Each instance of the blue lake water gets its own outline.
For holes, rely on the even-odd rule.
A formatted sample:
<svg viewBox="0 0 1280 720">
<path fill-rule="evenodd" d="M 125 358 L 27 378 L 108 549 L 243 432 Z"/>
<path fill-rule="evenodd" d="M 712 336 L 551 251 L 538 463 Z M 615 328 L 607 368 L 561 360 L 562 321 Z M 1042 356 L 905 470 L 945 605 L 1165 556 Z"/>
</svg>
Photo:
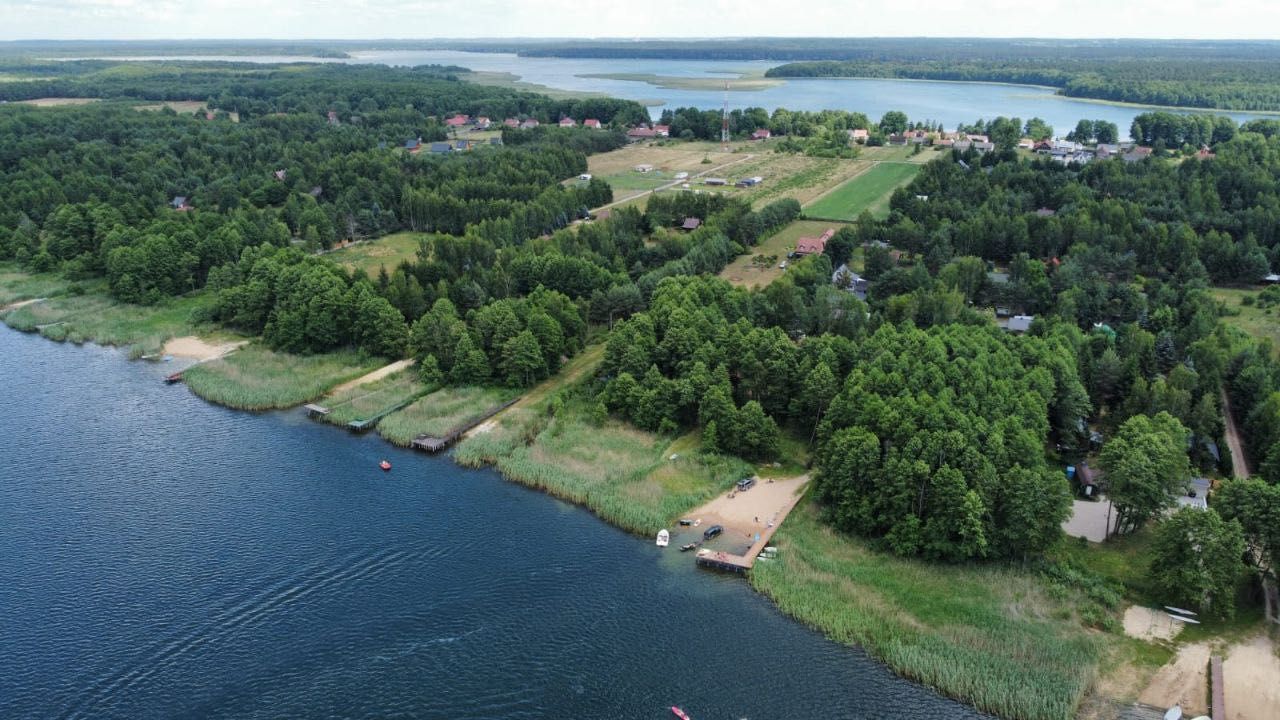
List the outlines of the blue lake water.
<svg viewBox="0 0 1280 720">
<path fill-rule="evenodd" d="M 1134 115 L 1156 108 L 1121 106 L 1059 96 L 1050 88 L 1019 85 L 871 79 L 793 79 L 765 90 L 729 92 L 730 108 L 763 107 L 771 112 L 777 108 L 812 111 L 833 109 L 864 112 L 875 122 L 888 110 L 903 110 L 912 121 L 933 120 L 953 129 L 958 123 L 998 117 L 1042 118 L 1064 136 L 1082 119 L 1114 121 L 1126 137 Z M 448 51 L 364 51 L 340 62 L 409 66 L 429 64 L 456 65 L 479 71 L 510 72 L 525 81 L 557 89 L 601 93 L 621 98 L 663 103 L 649 108 L 655 118 L 666 108 L 680 107 L 721 108 L 725 100 L 723 90 L 664 89 L 645 82 L 583 77 L 589 74 L 637 73 L 669 77 L 730 77 L 745 72 L 761 72 L 780 63 L 772 61 L 730 61 L 623 59 L 591 59 L 520 57 L 513 54 Z M 189 58 L 262 62 L 298 62 L 297 57 L 194 57 Z M 1240 122 L 1260 115 L 1223 112 Z"/>
<path fill-rule="evenodd" d="M 836 645 L 781 615 L 741 579 L 696 570 L 688 557 L 609 527 L 589 513 L 501 479 L 495 472 L 462 470 L 450 461 L 396 450 L 374 436 L 356 437 L 289 412 L 250 414 L 214 407 L 159 379 L 173 367 L 127 361 L 115 350 L 57 344 L 0 327 L 0 366 L 6 369 L 0 421 L 0 718 L 506 718 L 661 719 L 678 703 L 696 719 L 977 718 L 974 711 L 897 677 L 858 650 Z M 383 456 L 395 465 L 390 474 L 375 468 Z"/>
</svg>

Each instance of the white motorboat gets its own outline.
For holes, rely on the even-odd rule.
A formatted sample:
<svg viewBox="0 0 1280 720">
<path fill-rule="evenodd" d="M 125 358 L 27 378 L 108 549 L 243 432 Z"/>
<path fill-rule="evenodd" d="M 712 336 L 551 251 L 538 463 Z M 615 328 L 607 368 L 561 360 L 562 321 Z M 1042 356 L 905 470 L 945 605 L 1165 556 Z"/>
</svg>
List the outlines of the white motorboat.
<svg viewBox="0 0 1280 720">
<path fill-rule="evenodd" d="M 668 547 L 670 537 L 667 529 L 663 529 L 658 532 L 656 539 L 656 545 L 659 547 Z"/>
</svg>

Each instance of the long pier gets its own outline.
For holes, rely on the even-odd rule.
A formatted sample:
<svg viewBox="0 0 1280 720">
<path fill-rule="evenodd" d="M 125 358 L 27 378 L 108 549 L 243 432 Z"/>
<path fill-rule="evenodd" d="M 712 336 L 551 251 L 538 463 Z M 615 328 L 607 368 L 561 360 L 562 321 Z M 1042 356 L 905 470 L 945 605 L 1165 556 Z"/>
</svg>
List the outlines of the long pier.
<svg viewBox="0 0 1280 720">
<path fill-rule="evenodd" d="M 411 446 L 415 449 L 431 453 L 437 453 L 449 448 L 465 433 L 497 414 L 516 403 L 520 398 L 518 397 L 493 407 L 481 414 L 455 427 L 443 436 L 435 436 L 428 434 L 419 435 L 412 441 Z"/>
<path fill-rule="evenodd" d="M 762 550 L 769 545 L 771 539 L 785 517 L 787 513 L 783 513 L 781 518 L 771 527 L 767 527 L 760 534 L 760 539 L 749 548 L 744 555 L 740 555 L 702 548 L 698 550 L 695 561 L 698 566 L 718 570 L 740 573 L 745 573 L 753 567 L 756 559 Z"/>
</svg>

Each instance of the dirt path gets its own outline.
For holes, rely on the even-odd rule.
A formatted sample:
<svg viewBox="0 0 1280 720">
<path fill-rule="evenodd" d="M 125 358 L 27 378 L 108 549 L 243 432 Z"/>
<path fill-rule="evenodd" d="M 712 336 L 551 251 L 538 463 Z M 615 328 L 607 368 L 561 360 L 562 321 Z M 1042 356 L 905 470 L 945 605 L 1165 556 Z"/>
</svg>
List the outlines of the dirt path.
<svg viewBox="0 0 1280 720">
<path fill-rule="evenodd" d="M 1169 708 L 1176 704 L 1181 705 L 1185 717 L 1193 717 L 1207 713 L 1208 675 L 1208 663 L 1211 653 L 1209 642 L 1182 645 L 1174 659 L 1156 672 L 1151 681 L 1138 697 L 1139 702 L 1159 708 Z M 1227 709 L 1231 709 L 1231 699 L 1228 695 Z"/>
<path fill-rule="evenodd" d="M 398 361 L 355 379 L 342 384 L 330 391 L 329 395 L 334 395 L 368 383 L 374 382 L 414 365 L 414 360 L 408 359 Z"/>
<path fill-rule="evenodd" d="M 1275 643 L 1265 635 L 1259 635 L 1230 647 L 1223 663 L 1224 703 L 1228 720 L 1273 720 L 1280 716 L 1280 661 Z"/>
<path fill-rule="evenodd" d="M 248 341 L 238 341 L 214 344 L 195 336 L 185 336 L 171 339 L 165 343 L 161 354 L 181 358 L 192 359 L 203 362 L 219 358 L 245 345 Z"/>
<path fill-rule="evenodd" d="M 591 212 L 593 213 L 627 203 L 654 193 L 703 177 L 727 167 L 756 158 L 755 154 L 748 154 L 743 157 L 715 167 L 692 175 L 687 178 L 679 179 L 644 192 L 594 208 Z"/>
<path fill-rule="evenodd" d="M 34 298 L 32 299 L 22 300 L 5 305 L 0 308 L 0 312 L 5 312 L 23 307 L 32 304 L 43 301 L 46 298 Z"/>
<path fill-rule="evenodd" d="M 1239 431 L 1232 413 L 1228 396 L 1224 390 L 1221 394 L 1225 424 L 1225 435 L 1229 450 L 1231 454 L 1234 475 L 1242 479 L 1250 477 L 1250 473 L 1240 436 Z"/>
</svg>

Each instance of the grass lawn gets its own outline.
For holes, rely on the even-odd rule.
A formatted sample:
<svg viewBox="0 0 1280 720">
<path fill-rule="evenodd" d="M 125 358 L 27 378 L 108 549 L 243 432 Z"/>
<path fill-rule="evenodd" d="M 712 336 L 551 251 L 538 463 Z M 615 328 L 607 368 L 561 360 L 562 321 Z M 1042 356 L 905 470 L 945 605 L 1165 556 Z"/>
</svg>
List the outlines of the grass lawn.
<svg viewBox="0 0 1280 720">
<path fill-rule="evenodd" d="M 865 210 L 878 217 L 887 216 L 889 199 L 896 188 L 909 182 L 919 170 L 918 164 L 892 163 L 881 163 L 871 168 L 808 205 L 804 210 L 806 216 L 811 217 L 853 221 Z"/>
<path fill-rule="evenodd" d="M 1261 308 L 1256 305 L 1244 306 L 1241 301 L 1248 296 L 1257 296 L 1262 288 L 1252 289 L 1213 287 L 1209 291 L 1213 298 L 1224 305 L 1230 314 L 1223 317 L 1225 324 L 1239 328 L 1255 338 L 1270 340 L 1273 346 L 1280 351 L 1280 307 Z"/>
<path fill-rule="evenodd" d="M 1112 636 L 1086 630 L 1074 616 L 1072 598 L 1051 593 L 1037 574 L 999 565 L 944 565 L 902 559 L 870 549 L 864 542 L 834 533 L 819 521 L 816 507 L 804 503 L 793 512 L 775 537 L 779 559 L 755 564 L 750 581 L 789 614 L 843 643 L 860 645 L 896 672 L 1003 717 L 1021 720 L 1065 720 L 1072 718 L 1096 674 L 1100 657 L 1109 650 Z"/>
<path fill-rule="evenodd" d="M 416 370 L 410 369 L 398 372 L 376 381 L 341 391 L 321 401 L 322 405 L 331 411 L 323 420 L 344 427 L 350 422 L 368 420 L 426 392 L 428 388 L 419 381 Z"/>
<path fill-rule="evenodd" d="M 443 436 L 456 427 L 511 399 L 519 393 L 516 389 L 496 387 L 451 387 L 438 390 L 423 397 L 408 406 L 389 415 L 380 422 L 378 428 L 381 435 L 394 444 L 407 447 L 418 435 L 425 434 Z"/>
<path fill-rule="evenodd" d="M 261 410 L 292 407 L 321 397 L 337 385 L 365 374 L 384 364 L 380 359 L 367 357 L 350 350 L 310 356 L 298 356 L 275 352 L 258 345 L 250 345 L 223 358 L 189 368 L 184 374 L 184 379 L 193 392 L 206 400 L 238 409 Z"/>
<path fill-rule="evenodd" d="M 402 261 L 416 261 L 418 251 L 425 234 L 405 231 L 388 235 L 376 240 L 355 244 L 329 253 L 325 256 L 349 271 L 361 269 L 371 278 L 376 278 L 381 268 L 385 267 L 388 273 L 392 273 Z"/>
<path fill-rule="evenodd" d="M 798 239 L 802 237 L 817 237 L 828 229 L 839 229 L 844 223 L 823 221 L 796 220 L 765 240 L 745 254 L 735 259 L 720 273 L 720 277 L 736 285 L 749 288 L 766 286 L 786 272 L 777 266 L 787 259 L 787 255 L 795 246 Z M 759 255 L 777 258 L 766 264 L 756 264 L 752 259 Z"/>
<path fill-rule="evenodd" d="M 4 313 L 1 317 L 5 323 L 18 330 L 29 332 L 35 331 L 53 340 L 79 343 L 88 342 L 117 346 L 132 346 L 131 355 L 158 353 L 166 340 L 178 336 L 193 334 L 197 326 L 192 320 L 195 313 L 208 307 L 213 301 L 212 294 L 196 293 L 172 299 L 158 306 L 142 306 L 119 303 L 106 296 L 104 287 L 98 287 L 82 295 L 67 294 L 23 306 Z"/>
</svg>

